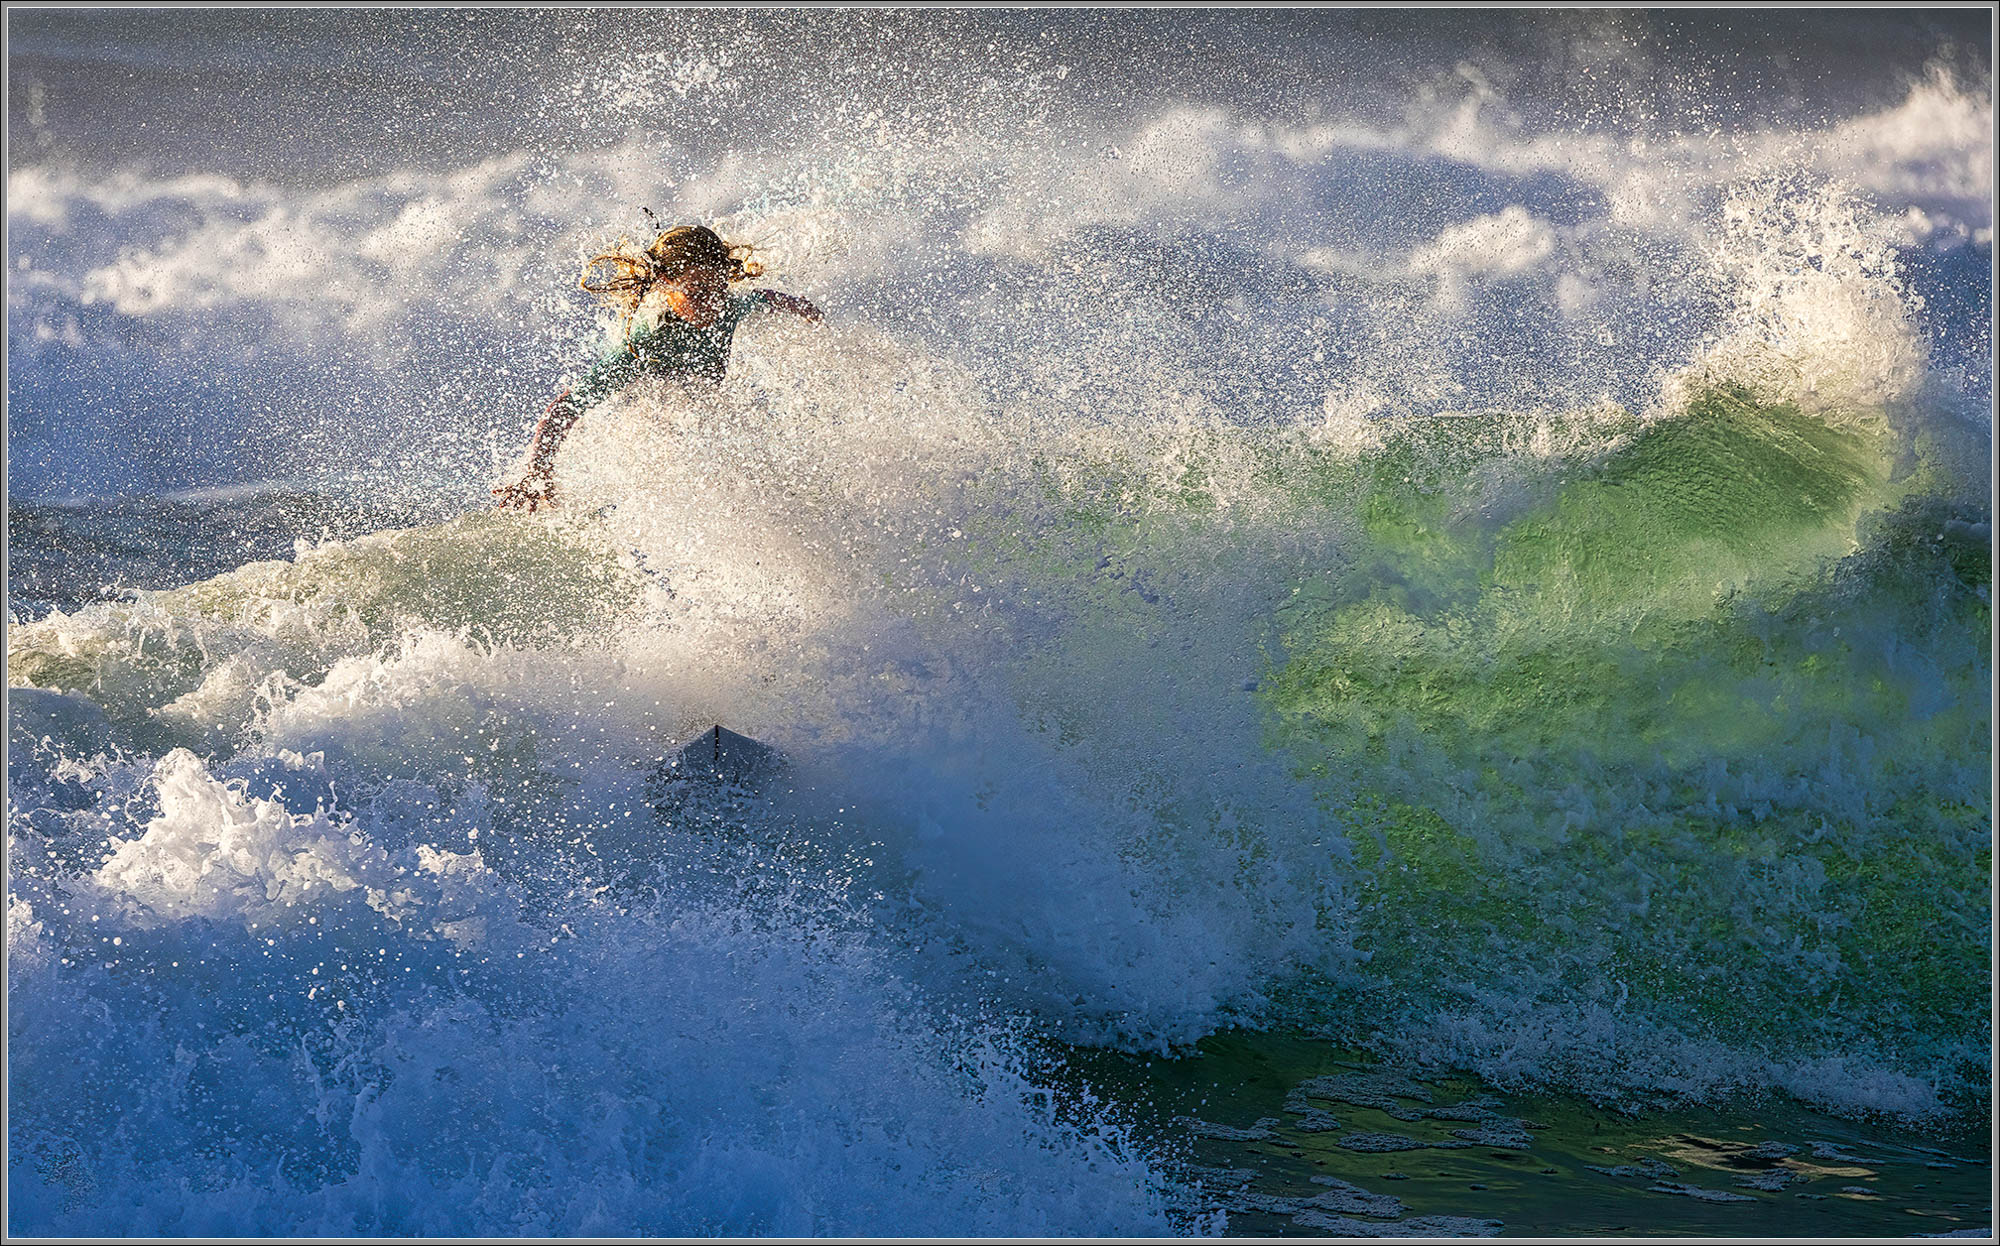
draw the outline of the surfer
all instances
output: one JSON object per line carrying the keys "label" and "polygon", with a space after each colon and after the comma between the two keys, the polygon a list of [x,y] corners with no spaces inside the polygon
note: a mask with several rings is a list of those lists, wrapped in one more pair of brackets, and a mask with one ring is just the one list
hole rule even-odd
{"label": "surfer", "polygon": [[662,232],[642,250],[621,244],[586,261],[579,285],[621,311],[618,346],[600,358],[579,381],[556,398],[535,427],[528,448],[528,467],[521,479],[492,489],[499,506],[532,510],[555,503],[553,459],[565,436],[583,412],[640,376],[672,377],[700,385],[718,385],[724,377],[734,332],[744,318],[765,307],[819,323],[822,312],[807,299],[766,288],[732,293],[730,286],[761,273],[747,245],[728,243],[707,226],[678,226]]}

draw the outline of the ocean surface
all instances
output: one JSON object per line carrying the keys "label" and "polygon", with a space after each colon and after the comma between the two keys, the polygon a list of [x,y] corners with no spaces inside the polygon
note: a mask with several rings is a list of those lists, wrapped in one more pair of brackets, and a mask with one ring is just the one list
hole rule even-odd
{"label": "ocean surface", "polygon": [[[1989,11],[1643,12],[14,9],[7,17],[7,1230],[15,1235],[1884,1236],[1989,1232],[1992,1221],[1992,31]],[[719,393],[637,384],[586,415],[556,462],[563,505],[533,516],[491,509],[535,418],[606,335],[574,274],[595,247],[649,231],[645,210],[756,244],[773,285],[814,299],[828,322],[750,321]],[[787,765],[754,786],[677,782],[661,762],[715,724],[775,746]]]}

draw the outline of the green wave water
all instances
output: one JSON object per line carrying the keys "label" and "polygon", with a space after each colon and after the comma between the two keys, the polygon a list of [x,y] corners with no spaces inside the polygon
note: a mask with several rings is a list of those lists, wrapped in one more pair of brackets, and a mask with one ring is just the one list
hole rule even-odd
{"label": "green wave water", "polygon": [[1532,999],[1616,1030],[1661,1027],[1774,1059],[1870,1057],[1945,1089],[1977,1096],[1988,1042],[1990,543],[1975,510],[1943,500],[1923,471],[1897,470],[1895,443],[1883,429],[1836,428],[1792,408],[1716,391],[1676,418],[1647,426],[1504,524],[1464,519],[1464,474],[1412,437],[1377,462],[1374,486],[1361,501],[1374,562],[1335,598],[1300,606],[1286,622],[1286,659],[1266,685],[1276,740],[1349,821],[1360,871],[1357,946],[1372,957],[1364,990],[1396,999],[1389,1014],[1472,1012],[1483,1019],[1458,1041],[1481,1048],[1554,1046],[1525,1004]]}

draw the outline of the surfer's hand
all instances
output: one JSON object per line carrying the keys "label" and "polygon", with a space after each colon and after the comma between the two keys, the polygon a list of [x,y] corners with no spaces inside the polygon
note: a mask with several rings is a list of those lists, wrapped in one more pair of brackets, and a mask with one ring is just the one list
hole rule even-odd
{"label": "surfer's hand", "polygon": [[544,474],[531,472],[519,481],[499,486],[491,490],[498,506],[502,508],[519,508],[532,512],[542,507],[553,507],[555,503],[555,488],[553,478]]}

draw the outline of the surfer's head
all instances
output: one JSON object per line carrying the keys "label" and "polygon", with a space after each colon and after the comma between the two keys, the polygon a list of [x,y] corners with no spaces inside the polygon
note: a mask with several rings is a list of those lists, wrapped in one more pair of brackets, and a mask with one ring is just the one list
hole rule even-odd
{"label": "surfer's head", "polygon": [[731,244],[707,226],[683,225],[663,231],[642,249],[622,241],[585,262],[580,282],[583,289],[597,294],[619,310],[627,323],[649,294],[664,287],[669,304],[676,314],[701,324],[712,319],[729,284],[758,274],[761,270],[747,244]]}

